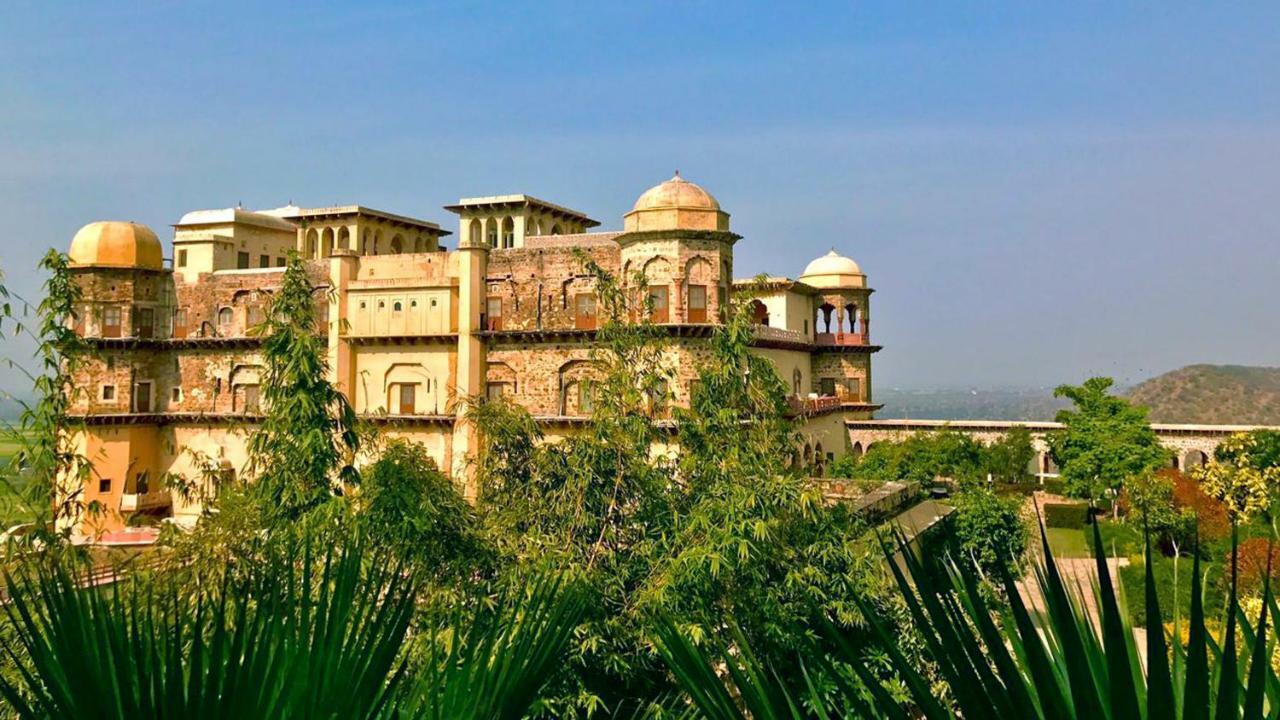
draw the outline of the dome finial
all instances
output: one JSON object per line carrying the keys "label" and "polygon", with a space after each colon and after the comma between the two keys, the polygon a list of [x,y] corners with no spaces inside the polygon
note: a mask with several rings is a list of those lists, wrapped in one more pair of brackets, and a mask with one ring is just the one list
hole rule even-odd
{"label": "dome finial", "polygon": [[680,173],[678,169],[676,169],[673,176],[672,180],[676,180],[677,181],[682,180]]}

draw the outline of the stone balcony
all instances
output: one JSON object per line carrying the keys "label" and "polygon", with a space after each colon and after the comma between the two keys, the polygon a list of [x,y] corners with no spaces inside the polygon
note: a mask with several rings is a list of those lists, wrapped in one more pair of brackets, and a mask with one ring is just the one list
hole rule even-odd
{"label": "stone balcony", "polygon": [[789,343],[804,344],[809,342],[804,333],[798,331],[772,327],[764,325],[754,325],[752,329],[756,340]]}
{"label": "stone balcony", "polygon": [[169,492],[156,491],[142,494],[128,493],[121,496],[120,507],[120,512],[134,512],[156,508],[165,507],[171,504],[171,498]]}
{"label": "stone balcony", "polygon": [[869,337],[863,333],[849,333],[840,332],[836,333],[816,333],[814,339],[814,344],[820,346],[866,346],[870,344]]}

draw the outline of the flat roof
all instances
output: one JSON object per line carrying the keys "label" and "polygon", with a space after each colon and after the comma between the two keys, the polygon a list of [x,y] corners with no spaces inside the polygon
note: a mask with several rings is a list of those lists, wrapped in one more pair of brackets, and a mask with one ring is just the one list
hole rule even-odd
{"label": "flat roof", "polygon": [[284,218],[310,218],[328,216],[362,215],[381,219],[429,230],[438,235],[443,236],[453,234],[449,231],[444,230],[436,223],[421,219],[392,213],[358,205],[343,205],[309,208],[290,206],[260,211],[258,213]]}
{"label": "flat roof", "polygon": [[486,206],[508,206],[515,205],[538,208],[551,211],[553,213],[581,220],[586,227],[600,226],[600,222],[579,211],[525,194],[497,195],[462,198],[455,204],[443,206],[446,210],[460,214],[467,209]]}

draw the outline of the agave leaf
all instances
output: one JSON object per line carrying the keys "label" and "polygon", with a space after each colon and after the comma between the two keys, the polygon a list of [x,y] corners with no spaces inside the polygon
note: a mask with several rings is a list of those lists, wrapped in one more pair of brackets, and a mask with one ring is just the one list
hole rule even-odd
{"label": "agave leaf", "polygon": [[1236,633],[1238,606],[1238,529],[1233,521],[1232,529],[1231,580],[1226,619],[1226,627],[1224,632],[1221,655],[1218,671],[1218,688],[1216,701],[1215,720],[1236,720],[1239,712],[1239,687],[1240,683],[1237,666],[1238,662],[1236,652]]}
{"label": "agave leaf", "polygon": [[1203,591],[1200,567],[1199,548],[1197,547],[1193,561],[1189,625],[1189,635],[1186,656],[1185,681],[1182,706],[1183,720],[1207,720],[1209,713],[1209,696],[1210,680],[1207,653],[1208,634],[1206,630],[1203,603]]}
{"label": "agave leaf", "polygon": [[1177,717],[1173,689],[1173,677],[1169,664],[1168,650],[1165,640],[1163,620],[1159,605],[1152,564],[1150,537],[1144,532],[1144,551],[1145,563],[1144,582],[1145,610],[1147,621],[1147,694],[1146,717],[1153,719]]}
{"label": "agave leaf", "polygon": [[1252,646],[1252,655],[1243,709],[1244,719],[1262,718],[1265,687],[1268,681],[1270,661],[1267,627],[1270,592],[1271,554],[1273,543],[1269,542],[1268,548],[1266,572],[1264,576],[1263,600],[1256,633],[1246,634],[1246,647]]}
{"label": "agave leaf", "polygon": [[1132,635],[1126,640],[1122,618],[1112,583],[1107,556],[1101,538],[1097,520],[1092,525],[1098,583],[1096,596],[1099,600],[1104,648],[1108,674],[1109,704],[1113,713],[1120,717],[1136,718],[1140,716],[1138,697],[1132,675],[1130,648]]}
{"label": "agave leaf", "polygon": [[1074,709],[1078,717],[1102,718],[1107,716],[1099,692],[1099,685],[1086,648],[1086,636],[1093,635],[1087,619],[1073,602],[1057,568],[1056,562],[1049,562],[1052,554],[1044,528],[1041,523],[1042,548],[1046,561],[1041,579],[1041,590],[1048,612],[1049,625],[1061,646],[1062,658],[1065,668]]}

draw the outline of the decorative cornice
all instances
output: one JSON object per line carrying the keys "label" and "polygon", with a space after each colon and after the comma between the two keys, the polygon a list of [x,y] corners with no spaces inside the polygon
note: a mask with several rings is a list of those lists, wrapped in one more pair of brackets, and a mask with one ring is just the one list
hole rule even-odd
{"label": "decorative cornice", "polygon": [[719,242],[733,244],[743,237],[730,231],[677,229],[659,230],[625,232],[619,235],[615,239],[622,247],[636,242],[670,240],[689,240]]}

